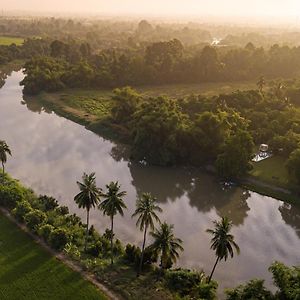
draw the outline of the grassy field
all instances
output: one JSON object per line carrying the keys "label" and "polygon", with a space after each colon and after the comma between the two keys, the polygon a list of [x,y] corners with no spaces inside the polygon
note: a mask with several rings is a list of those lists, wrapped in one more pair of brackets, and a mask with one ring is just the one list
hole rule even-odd
{"label": "grassy field", "polygon": [[147,96],[153,96],[166,95],[171,97],[180,98],[193,94],[201,94],[207,96],[212,96],[220,94],[227,94],[237,90],[243,90],[256,89],[257,87],[255,82],[251,82],[247,81],[248,82],[229,82],[211,83],[189,84],[173,84],[167,85],[151,86],[137,87],[136,89],[141,93]]}
{"label": "grassy field", "polygon": [[60,299],[86,299],[88,300],[93,299],[108,299],[90,283],[84,280],[79,273],[74,272],[49,254],[32,240],[27,234],[23,232],[14,224],[0,213],[0,296],[1,299],[18,300],[30,300],[51,299],[55,300]]}
{"label": "grassy field", "polygon": [[282,157],[278,156],[274,156],[270,158],[259,162],[253,163],[254,168],[253,169],[250,173],[253,177],[258,179],[264,182],[278,186],[284,187],[288,187],[289,185],[289,175],[287,170],[285,166],[285,163],[286,159]]}
{"label": "grassy field", "polygon": [[[74,89],[69,89],[62,92],[49,94],[43,93],[29,101],[32,105],[39,103],[45,104],[49,107],[60,111],[63,115],[86,121],[87,124],[106,117],[110,114],[110,110],[112,103],[111,98],[112,94],[112,90],[96,90]],[[178,98],[193,94],[202,94],[207,96],[211,96],[223,93],[229,93],[238,89],[245,90],[255,88],[255,83],[245,82],[241,82],[237,83],[208,83],[198,84],[176,85],[166,85],[158,86],[140,87],[136,89],[145,96],[152,96],[165,95]]]}
{"label": "grassy field", "polygon": [[13,37],[4,36],[0,36],[0,45],[10,45],[14,43],[14,44],[19,45],[23,44],[24,40],[23,38]]}

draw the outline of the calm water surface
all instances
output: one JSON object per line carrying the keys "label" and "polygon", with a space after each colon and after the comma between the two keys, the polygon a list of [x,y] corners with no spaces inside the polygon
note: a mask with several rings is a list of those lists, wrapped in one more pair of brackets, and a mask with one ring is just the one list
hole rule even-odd
{"label": "calm water surface", "polygon": [[[183,240],[185,250],[178,263],[181,266],[200,269],[210,272],[215,259],[214,254],[209,248],[210,236],[204,231],[213,225],[211,221],[227,214],[234,222],[233,233],[241,249],[241,254],[225,263],[221,261],[216,270],[215,277],[219,282],[221,288],[234,286],[254,277],[265,278],[267,286],[271,286],[271,276],[267,270],[272,261],[279,260],[289,265],[300,265],[300,209],[283,203],[274,199],[238,188],[223,191],[218,183],[211,177],[198,171],[181,168],[169,168],[147,167],[129,162],[126,158],[123,147],[106,140],[87,130],[84,127],[46,110],[34,102],[23,102],[22,89],[18,84],[23,77],[22,72],[13,72],[7,79],[5,84],[0,91],[0,138],[6,140],[13,152],[13,158],[8,160],[7,171],[38,193],[51,195],[57,198],[62,205],[67,205],[71,211],[85,218],[85,212],[77,208],[72,199],[78,191],[75,181],[80,180],[83,172],[96,172],[98,186],[102,187],[108,182],[118,180],[128,193],[126,199],[128,210],[124,218],[117,216],[115,225],[117,237],[126,242],[141,243],[142,235],[135,227],[135,221],[130,217],[134,210],[137,194],[143,191],[150,192],[158,198],[163,209],[161,219],[175,225],[175,234]],[[96,210],[91,213],[91,221],[100,232],[110,225],[109,220]]]}

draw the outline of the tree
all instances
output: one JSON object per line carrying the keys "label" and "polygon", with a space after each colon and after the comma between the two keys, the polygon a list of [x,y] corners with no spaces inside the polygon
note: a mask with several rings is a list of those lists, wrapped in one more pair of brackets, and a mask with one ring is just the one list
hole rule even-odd
{"label": "tree", "polygon": [[252,168],[250,162],[252,155],[254,146],[252,138],[248,131],[242,130],[238,130],[235,134],[229,137],[225,142],[224,146],[223,151],[217,158],[216,163],[216,167],[218,171],[219,175],[225,178],[232,178],[240,176],[244,174]]}
{"label": "tree", "polygon": [[275,295],[276,299],[295,300],[299,299],[300,291],[300,267],[290,267],[286,266],[282,263],[275,261],[268,270],[272,272],[273,277],[273,281],[275,285],[278,289]]}
{"label": "tree", "polygon": [[74,201],[77,203],[79,208],[83,208],[86,209],[87,213],[87,223],[86,232],[85,247],[85,251],[86,251],[88,235],[89,233],[89,215],[90,209],[95,207],[99,202],[100,200],[101,190],[96,186],[96,182],[95,173],[92,173],[89,175],[85,173],[82,175],[83,183],[77,181],[77,184],[80,190],[80,192],[74,197]]}
{"label": "tree", "polygon": [[268,291],[264,285],[264,280],[257,279],[253,279],[246,283],[235,288],[226,290],[225,292],[227,296],[226,297],[227,300],[249,300],[253,299],[262,300],[269,300],[274,299],[272,294],[269,290]]}
{"label": "tree", "polygon": [[105,194],[101,194],[103,195],[101,196],[105,198],[99,206],[99,210],[100,208],[103,212],[103,214],[109,216],[111,219],[111,232],[110,236],[111,244],[111,264],[113,264],[113,252],[114,222],[114,216],[118,214],[119,213],[122,217],[124,214],[123,209],[127,208],[122,198],[126,195],[126,191],[120,191],[120,186],[118,182],[112,182],[108,185],[106,185],[107,191]]}
{"label": "tree", "polygon": [[153,197],[150,193],[144,193],[141,198],[138,199],[136,205],[136,209],[132,216],[133,217],[138,216],[138,219],[135,226],[139,226],[140,230],[145,232],[144,233],[143,242],[141,255],[139,267],[137,275],[138,277],[142,270],[142,269],[144,253],[147,233],[149,226],[151,230],[154,230],[154,220],[160,223],[160,220],[156,213],[157,212],[162,212],[162,209],[155,203],[157,198]]}
{"label": "tree", "polygon": [[239,255],[240,249],[237,244],[234,240],[234,236],[229,233],[232,227],[232,222],[226,217],[222,217],[221,221],[214,221],[215,229],[207,229],[207,232],[213,235],[211,242],[211,249],[213,249],[217,258],[209,278],[208,282],[210,282],[216,267],[219,261],[223,259],[226,261],[229,254],[233,259],[234,253],[234,248]]}
{"label": "tree", "polygon": [[179,251],[183,251],[182,243],[183,243],[181,239],[175,237],[173,231],[174,225],[169,225],[165,222],[160,225],[160,228],[156,229],[150,233],[154,241],[150,246],[153,251],[159,255],[160,255],[161,259],[160,265],[162,269],[166,269],[171,267],[172,263],[176,262],[176,261],[179,256]]}
{"label": "tree", "polygon": [[5,170],[4,165],[7,161],[7,154],[12,155],[11,152],[10,148],[9,147],[5,141],[1,140],[0,143],[0,158],[2,165],[2,167],[3,177],[4,175]]}
{"label": "tree", "polygon": [[258,81],[257,84],[258,90],[259,88],[260,93],[263,93],[263,90],[266,84],[264,76],[261,76]]}

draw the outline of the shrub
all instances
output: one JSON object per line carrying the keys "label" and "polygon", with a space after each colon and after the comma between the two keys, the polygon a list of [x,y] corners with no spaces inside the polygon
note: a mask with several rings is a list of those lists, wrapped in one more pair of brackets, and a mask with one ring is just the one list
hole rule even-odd
{"label": "shrub", "polygon": [[67,215],[69,214],[69,210],[67,206],[60,206],[56,209],[59,214],[63,215]]}
{"label": "shrub", "polygon": [[193,298],[198,299],[213,300],[217,299],[216,294],[217,289],[218,285],[216,281],[212,281],[209,283],[205,282],[207,281],[202,281],[199,285],[192,290],[191,295]]}
{"label": "shrub", "polygon": [[48,211],[53,210],[59,206],[59,205],[56,199],[55,198],[44,195],[40,195],[38,199],[42,207],[42,210],[47,212]]}
{"label": "shrub", "polygon": [[81,254],[77,246],[71,243],[67,243],[64,248],[63,250],[65,254],[66,254],[72,258],[75,259],[80,259],[81,255]]}
{"label": "shrub", "polygon": [[49,242],[52,247],[57,250],[62,250],[69,241],[69,236],[66,230],[65,229],[59,228],[60,229],[56,229],[51,232],[49,238]]}
{"label": "shrub", "polygon": [[168,287],[173,290],[177,292],[182,296],[190,294],[192,290],[196,288],[201,282],[204,277],[204,273],[202,272],[193,272],[189,270],[183,269],[178,269],[176,270],[171,270],[167,271],[166,275],[166,279]]}
{"label": "shrub", "polygon": [[122,244],[118,238],[114,243],[113,248],[113,252],[115,256],[122,255],[124,254],[124,249],[122,245]]}
{"label": "shrub", "polygon": [[18,202],[17,202],[16,206],[13,210],[12,212],[16,219],[21,222],[24,222],[25,215],[29,213],[32,209],[31,205],[25,200],[23,200]]}
{"label": "shrub", "polygon": [[38,230],[38,235],[42,237],[45,241],[48,241],[50,235],[54,229],[55,228],[51,225],[49,224],[45,224],[41,226],[40,226]]}
{"label": "shrub", "polygon": [[0,185],[0,204],[3,206],[9,208],[7,209],[12,209],[15,207],[16,207],[17,202],[20,202],[24,200],[24,194],[22,188],[21,189],[18,185],[12,184],[14,185]]}
{"label": "shrub", "polygon": [[253,299],[262,300],[267,300],[272,299],[272,296],[270,292],[264,286],[264,280],[261,280],[255,279],[250,281],[244,285],[240,285],[237,287],[233,289],[229,289],[225,291],[226,295],[227,295],[226,299],[229,300],[249,300]]}
{"label": "shrub", "polygon": [[34,209],[26,214],[24,218],[25,222],[26,222],[27,226],[30,230],[35,231],[38,229],[39,225],[45,222],[47,218],[46,214],[40,210]]}
{"label": "shrub", "polygon": [[137,264],[140,258],[141,252],[140,248],[136,246],[131,244],[127,244],[125,248],[124,259],[131,263]]}

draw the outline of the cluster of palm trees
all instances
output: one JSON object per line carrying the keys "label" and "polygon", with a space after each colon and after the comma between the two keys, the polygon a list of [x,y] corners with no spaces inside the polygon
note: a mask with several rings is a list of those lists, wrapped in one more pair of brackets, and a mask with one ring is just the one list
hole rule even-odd
{"label": "cluster of palm trees", "polygon": [[[142,270],[146,241],[149,228],[153,242],[150,246],[151,250],[160,257],[160,265],[162,269],[166,269],[169,265],[177,260],[179,256],[179,251],[183,251],[182,240],[174,236],[174,226],[170,225],[165,222],[161,223],[158,213],[163,211],[157,204],[157,199],[149,193],[144,193],[137,199],[135,211],[131,217],[137,217],[136,225],[143,233],[143,241],[141,250],[141,254],[137,276],[141,274]],[[110,217],[111,221],[111,233],[110,237],[111,247],[111,264],[113,264],[113,256],[114,218],[117,214],[124,215],[124,209],[127,208],[123,198],[127,195],[125,191],[121,191],[121,187],[118,182],[112,182],[106,186],[106,192],[97,187],[95,173],[87,174],[85,172],[82,178],[83,182],[77,182],[80,192],[73,198],[80,208],[86,209],[87,215],[87,221],[85,245],[86,250],[89,231],[89,214],[91,209],[97,207],[106,215]],[[229,256],[233,258],[235,249],[238,254],[240,251],[239,247],[234,240],[234,236],[230,232],[232,226],[232,222],[227,217],[223,217],[220,221],[214,221],[214,229],[208,229],[207,232],[212,234],[211,247],[214,251],[217,258],[208,280],[210,282],[218,262],[223,259],[226,261]],[[155,223],[159,224],[159,228],[155,228]]]}
{"label": "cluster of palm trees", "polygon": [[[182,240],[174,236],[174,226],[170,225],[165,222],[161,223],[160,219],[157,214],[163,211],[157,204],[157,199],[149,193],[143,193],[136,203],[136,209],[132,216],[137,218],[136,226],[143,232],[143,241],[141,251],[141,256],[137,275],[139,276],[142,270],[146,241],[148,230],[151,230],[150,234],[154,241],[150,246],[151,250],[160,257],[160,266],[164,269],[177,260],[179,256],[179,251],[183,251]],[[91,209],[98,208],[102,211],[104,215],[109,216],[111,220],[111,232],[110,236],[111,254],[111,264],[113,264],[114,217],[118,214],[124,216],[124,209],[127,208],[123,198],[126,196],[126,192],[121,190],[121,185],[117,182],[112,182],[106,186],[106,192],[97,187],[95,173],[88,174],[84,173],[82,179],[83,182],[77,182],[80,191],[74,198],[79,208],[86,209],[87,215],[87,221],[85,243],[84,248],[86,252],[89,232],[89,214]],[[225,261],[230,257],[234,257],[234,249],[239,255],[240,249],[234,240],[234,236],[230,232],[232,227],[232,223],[227,217],[223,217],[220,221],[214,221],[214,229],[207,229],[208,233],[212,234],[211,249],[215,251],[216,261],[208,280],[210,282],[218,262],[224,259]],[[5,141],[0,140],[0,158],[2,165],[2,169],[3,177],[5,171],[4,166],[7,161],[7,155],[12,155],[9,147]],[[155,222],[160,226],[155,229]]]}

